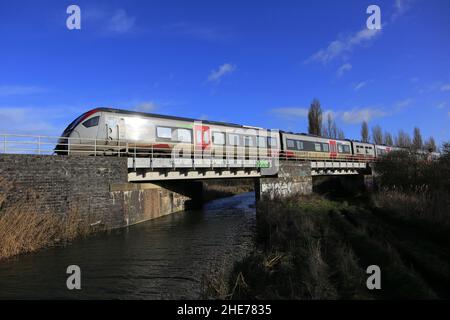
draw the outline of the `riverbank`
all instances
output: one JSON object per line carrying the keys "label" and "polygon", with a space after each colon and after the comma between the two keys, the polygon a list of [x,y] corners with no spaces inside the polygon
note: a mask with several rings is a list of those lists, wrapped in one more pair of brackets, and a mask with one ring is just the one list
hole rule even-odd
{"label": "riverbank", "polygon": [[[207,289],[210,297],[240,299],[425,299],[446,298],[450,297],[450,249],[448,231],[430,234],[427,226],[411,223],[407,224],[399,217],[372,203],[366,205],[362,202],[336,201],[317,196],[262,202],[258,205],[257,227],[255,241],[256,249],[249,255],[234,265],[233,271],[221,281],[215,279]],[[368,290],[366,286],[366,267],[376,264],[380,267],[382,275],[382,290]],[[222,286],[216,285],[222,281]]]}

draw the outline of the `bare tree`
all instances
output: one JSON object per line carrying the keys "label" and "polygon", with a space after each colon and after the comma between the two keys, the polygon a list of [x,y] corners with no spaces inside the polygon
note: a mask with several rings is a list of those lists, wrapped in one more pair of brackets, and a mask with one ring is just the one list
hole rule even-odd
{"label": "bare tree", "polygon": [[411,139],[409,135],[405,132],[403,130],[399,130],[398,137],[397,135],[395,145],[398,147],[406,148],[410,148],[411,146]]}
{"label": "bare tree", "polygon": [[327,118],[326,128],[325,126],[324,129],[326,133],[325,137],[332,138],[332,133],[333,121],[331,113],[328,113]]}
{"label": "bare tree", "polygon": [[414,150],[420,150],[423,148],[423,144],[422,137],[420,131],[421,130],[417,127],[414,127],[413,135],[413,139],[412,146]]}
{"label": "bare tree", "polygon": [[338,139],[343,140],[345,139],[345,135],[343,130],[339,128],[338,130],[337,137],[338,135]]}
{"label": "bare tree", "polygon": [[337,139],[338,137],[338,129],[335,121],[334,120],[331,128],[331,136],[333,139]]}
{"label": "bare tree", "polygon": [[435,152],[437,151],[437,147],[435,141],[433,137],[429,137],[429,139],[425,141],[424,148],[426,150],[430,152]]}
{"label": "bare tree", "polygon": [[342,138],[344,136],[343,131],[340,129],[338,127],[335,120],[334,120],[331,112],[327,114],[327,120],[325,124],[323,125],[322,130],[322,136],[325,137],[332,139],[338,139],[340,133],[342,134]]}
{"label": "bare tree", "polygon": [[369,142],[369,134],[367,121],[363,121],[361,128],[361,140],[364,142]]}
{"label": "bare tree", "polygon": [[384,134],[384,144],[388,146],[392,146],[394,145],[393,138],[391,134],[392,133],[386,132]]}
{"label": "bare tree", "polygon": [[321,136],[326,138],[330,138],[328,134],[328,130],[327,130],[326,126],[322,126],[322,130],[321,128],[322,131]]}
{"label": "bare tree", "polygon": [[309,123],[308,128],[308,132],[311,134],[317,135],[321,135],[322,131],[322,111],[321,106],[319,100],[315,99],[314,99],[311,104],[308,114],[308,121]]}
{"label": "bare tree", "polygon": [[372,137],[373,143],[379,145],[383,144],[383,135],[381,127],[378,125],[376,125],[376,126],[372,128]]}

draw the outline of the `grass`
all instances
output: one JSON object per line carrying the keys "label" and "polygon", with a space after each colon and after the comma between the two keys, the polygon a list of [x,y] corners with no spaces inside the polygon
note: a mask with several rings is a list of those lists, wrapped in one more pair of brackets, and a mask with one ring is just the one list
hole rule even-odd
{"label": "grass", "polygon": [[[413,223],[414,219],[406,217],[403,213],[393,214],[390,206],[384,207],[380,200],[368,201],[364,199],[333,200],[317,195],[262,202],[258,203],[257,227],[255,238],[256,249],[249,255],[235,264],[231,273],[221,275],[220,279],[214,279],[220,290],[209,290],[209,297],[232,299],[425,299],[448,298],[450,294],[450,243],[448,239],[449,230],[441,226],[442,234],[431,234],[430,229],[438,220],[431,220],[428,227],[422,223]],[[366,269],[371,264],[379,265],[382,273],[382,290],[368,290],[366,286]],[[411,222],[406,225],[402,223],[405,219]]]}
{"label": "grass", "polygon": [[227,197],[235,195],[242,193],[249,192],[254,190],[254,183],[253,179],[217,179],[208,180],[203,183],[204,188],[203,191],[203,201],[207,202],[208,201],[220,198]]}

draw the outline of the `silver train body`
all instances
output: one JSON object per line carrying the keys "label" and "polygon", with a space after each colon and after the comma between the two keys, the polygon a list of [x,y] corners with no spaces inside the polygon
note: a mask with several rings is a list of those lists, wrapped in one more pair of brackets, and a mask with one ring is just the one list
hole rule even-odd
{"label": "silver train body", "polygon": [[227,123],[192,119],[107,108],[99,108],[88,111],[73,121],[65,130],[55,149],[55,153],[62,154],[98,153],[109,154],[119,151],[147,157],[149,153],[162,156],[167,155],[175,147],[182,147],[184,151],[208,153],[214,156],[226,156],[225,152],[232,152],[236,155],[248,158],[266,154],[269,156],[273,154],[279,154],[280,148],[280,136],[278,131],[268,131],[260,128]]}
{"label": "silver train body", "polygon": [[185,149],[193,153],[206,150],[213,156],[224,156],[231,151],[236,156],[251,158],[259,155],[278,156],[288,159],[373,160],[399,148],[350,140],[330,139],[312,135],[279,131],[222,122],[208,121],[107,108],[97,108],[84,113],[72,122],[65,130],[55,149],[56,154],[106,154],[127,153],[139,156],[146,156],[150,153],[157,156],[163,156],[171,153],[174,147],[182,145]]}

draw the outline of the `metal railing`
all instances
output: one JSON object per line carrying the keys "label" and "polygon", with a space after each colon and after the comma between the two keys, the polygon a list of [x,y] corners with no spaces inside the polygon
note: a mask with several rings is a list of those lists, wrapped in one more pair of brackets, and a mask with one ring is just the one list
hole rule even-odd
{"label": "metal railing", "polygon": [[78,138],[32,135],[10,134],[0,134],[0,140],[2,144],[0,148],[0,153],[7,154],[70,155],[109,156],[139,158],[200,159],[224,159],[233,158],[239,160],[271,160],[275,158],[278,160],[299,161],[370,162],[375,160],[374,156],[339,154],[332,156],[328,153],[319,153],[306,151],[294,152],[284,152],[276,148],[268,148],[228,146],[219,146],[215,145],[211,148],[204,149],[191,144],[142,141],[114,140],[85,138]]}

